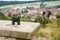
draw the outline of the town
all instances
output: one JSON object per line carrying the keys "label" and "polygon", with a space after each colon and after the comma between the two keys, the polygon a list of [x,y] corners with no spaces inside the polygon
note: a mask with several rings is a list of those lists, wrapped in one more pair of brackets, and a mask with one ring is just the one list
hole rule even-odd
{"label": "town", "polygon": [[44,0],[46,1],[41,1],[37,0],[39,1],[0,1],[0,40],[60,40],[60,1],[54,1],[56,0],[52,1],[53,0],[48,1]]}

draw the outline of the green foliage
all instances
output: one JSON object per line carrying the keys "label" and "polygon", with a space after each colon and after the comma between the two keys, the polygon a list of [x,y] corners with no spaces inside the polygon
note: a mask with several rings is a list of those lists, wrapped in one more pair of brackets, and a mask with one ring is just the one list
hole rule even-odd
{"label": "green foliage", "polygon": [[50,22],[49,18],[45,18],[38,15],[35,19],[36,21],[36,22],[40,23],[44,26],[48,23]]}
{"label": "green foliage", "polygon": [[3,13],[0,12],[0,17],[4,17]]}
{"label": "green foliage", "polygon": [[60,26],[60,18],[57,18],[57,22],[59,28]]}
{"label": "green foliage", "polygon": [[23,21],[30,22],[31,22],[30,18],[20,18],[20,21],[22,21],[25,22]]}
{"label": "green foliage", "polygon": [[40,36],[41,37],[45,37],[45,31],[44,33],[43,28],[41,28],[39,32],[37,34],[38,38]]}
{"label": "green foliage", "polygon": [[58,8],[60,8],[60,5],[55,6]]}
{"label": "green foliage", "polygon": [[0,12],[0,20],[11,20],[11,17],[6,17],[3,15],[4,14]]}
{"label": "green foliage", "polygon": [[31,7],[26,7],[26,8],[31,10],[31,9],[35,8],[33,6]]}
{"label": "green foliage", "polygon": [[42,23],[43,20],[41,16],[40,17],[39,15],[35,18],[36,22]]}
{"label": "green foliage", "polygon": [[8,20],[8,18],[6,17],[0,17],[0,20]]}
{"label": "green foliage", "polygon": [[0,20],[4,20],[8,18],[6,17],[4,17],[3,13],[0,12]]}
{"label": "green foliage", "polygon": [[60,18],[60,12],[57,13],[57,18]]}
{"label": "green foliage", "polygon": [[43,2],[41,2],[40,7],[43,8],[44,6]]}
{"label": "green foliage", "polygon": [[25,19],[24,18],[20,18],[21,21],[25,21]]}
{"label": "green foliage", "polygon": [[60,12],[58,12],[57,15],[57,24],[60,25]]}
{"label": "green foliage", "polygon": [[23,9],[22,12],[23,13],[28,13],[28,10],[27,9]]}
{"label": "green foliage", "polygon": [[47,27],[54,28],[58,26],[57,23],[50,23],[46,24]]}

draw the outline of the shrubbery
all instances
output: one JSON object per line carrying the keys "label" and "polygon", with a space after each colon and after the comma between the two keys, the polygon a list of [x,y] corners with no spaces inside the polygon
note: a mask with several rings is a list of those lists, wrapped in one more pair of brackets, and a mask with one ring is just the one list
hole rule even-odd
{"label": "shrubbery", "polygon": [[0,12],[0,17],[4,17],[3,13]]}
{"label": "shrubbery", "polygon": [[57,13],[57,18],[60,18],[60,12]]}
{"label": "shrubbery", "polygon": [[3,15],[4,14],[0,12],[0,20],[8,20],[8,18]]}
{"label": "shrubbery", "polygon": [[28,10],[27,9],[23,9],[22,12],[23,13],[28,13]]}
{"label": "shrubbery", "polygon": [[49,18],[42,17],[38,15],[35,19],[35,22],[41,23],[41,25],[46,26],[44,25],[50,22]]}

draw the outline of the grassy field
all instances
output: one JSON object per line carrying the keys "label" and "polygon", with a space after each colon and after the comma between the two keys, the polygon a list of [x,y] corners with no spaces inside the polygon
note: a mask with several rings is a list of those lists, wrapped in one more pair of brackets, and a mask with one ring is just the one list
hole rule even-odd
{"label": "grassy field", "polygon": [[41,25],[41,28],[36,35],[38,38],[46,38],[48,40],[60,40],[60,12],[58,12],[57,16],[59,16],[56,21],[57,22],[52,23],[48,23],[47,22],[46,27],[42,27]]}

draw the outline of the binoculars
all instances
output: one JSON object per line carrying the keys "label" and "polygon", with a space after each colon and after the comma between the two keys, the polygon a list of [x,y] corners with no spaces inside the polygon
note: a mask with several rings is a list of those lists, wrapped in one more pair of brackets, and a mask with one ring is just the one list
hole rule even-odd
{"label": "binoculars", "polygon": [[16,15],[13,15],[12,20],[12,25],[15,25],[15,22],[17,22],[17,25],[20,25],[20,16]]}

